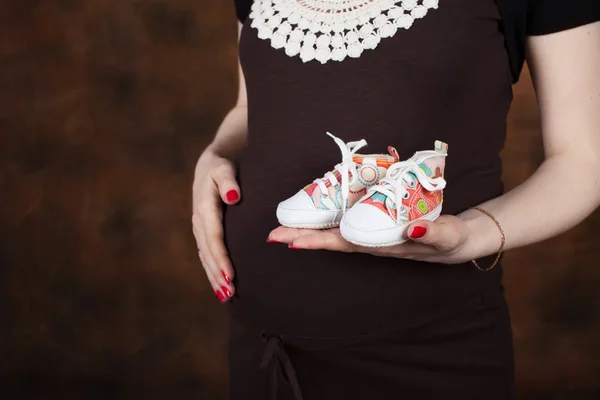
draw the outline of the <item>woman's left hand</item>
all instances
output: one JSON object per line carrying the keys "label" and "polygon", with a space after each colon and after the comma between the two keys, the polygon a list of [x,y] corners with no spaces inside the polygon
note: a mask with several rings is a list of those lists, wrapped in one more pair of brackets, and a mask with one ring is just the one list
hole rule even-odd
{"label": "woman's left hand", "polygon": [[280,226],[271,232],[267,241],[272,242],[287,243],[291,249],[300,250],[326,250],[346,252],[359,252],[380,256],[419,260],[420,261],[453,264],[460,263],[471,260],[472,256],[468,254],[467,245],[472,237],[466,222],[455,216],[443,215],[433,222],[422,220],[413,223],[406,232],[408,240],[404,243],[392,247],[374,248],[359,246],[348,242],[341,235],[339,229],[320,230],[306,229],[297,229]]}

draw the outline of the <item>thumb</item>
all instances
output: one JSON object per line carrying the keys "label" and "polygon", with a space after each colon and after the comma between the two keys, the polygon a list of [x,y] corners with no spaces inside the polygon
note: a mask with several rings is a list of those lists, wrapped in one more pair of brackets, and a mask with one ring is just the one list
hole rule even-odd
{"label": "thumb", "polygon": [[407,231],[408,237],[413,241],[434,247],[441,251],[449,251],[454,249],[459,246],[463,239],[461,231],[452,220],[448,220],[440,219],[439,221],[433,222],[425,220],[420,220],[412,224]]}
{"label": "thumb", "polygon": [[223,162],[214,169],[211,175],[218,189],[222,201],[229,205],[238,203],[241,197],[241,191],[235,177],[236,173],[233,163],[227,160],[223,160]]}

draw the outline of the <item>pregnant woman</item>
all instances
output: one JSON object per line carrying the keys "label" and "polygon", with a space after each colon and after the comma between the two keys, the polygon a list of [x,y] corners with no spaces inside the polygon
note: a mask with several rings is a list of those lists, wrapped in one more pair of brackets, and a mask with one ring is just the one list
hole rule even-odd
{"label": "pregnant woman", "polygon": [[[193,224],[200,257],[216,296],[227,305],[230,317],[229,348],[229,398],[233,400],[416,399],[514,399],[512,331],[501,280],[503,271],[497,257],[500,252],[546,239],[577,225],[600,204],[600,22],[600,3],[596,0],[268,0],[236,0],[239,29],[240,86],[238,102],[224,120],[211,145],[200,156],[195,175]],[[366,139],[369,153],[386,153],[387,146],[395,146],[402,161],[422,150],[431,150],[436,139],[449,145],[446,161],[443,213],[435,222],[416,220],[406,231],[407,243],[385,248],[362,247],[344,240],[338,229],[312,230],[278,226],[277,205],[328,172],[339,162],[339,148],[324,134],[328,131],[348,142]],[[542,119],[545,160],[532,177],[509,193],[503,190],[500,154],[506,135],[506,118],[512,99],[511,85],[518,79],[525,58],[529,64],[538,97]]]}

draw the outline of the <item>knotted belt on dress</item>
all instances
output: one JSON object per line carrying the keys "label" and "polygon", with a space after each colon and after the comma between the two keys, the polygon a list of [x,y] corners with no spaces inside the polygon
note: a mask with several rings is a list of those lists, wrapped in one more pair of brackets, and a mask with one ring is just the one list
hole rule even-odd
{"label": "knotted belt on dress", "polygon": [[285,380],[290,384],[293,393],[296,400],[304,400],[298,380],[296,372],[289,356],[285,350],[283,341],[280,336],[273,335],[269,335],[263,332],[261,336],[266,343],[266,347],[259,367],[261,369],[271,368],[271,400],[276,400],[277,392],[278,378],[280,377]]}

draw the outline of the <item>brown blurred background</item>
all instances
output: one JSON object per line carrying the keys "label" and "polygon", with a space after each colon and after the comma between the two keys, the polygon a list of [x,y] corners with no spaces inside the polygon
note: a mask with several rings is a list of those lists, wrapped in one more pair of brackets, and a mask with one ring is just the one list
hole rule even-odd
{"label": "brown blurred background", "polygon": [[[24,388],[40,397],[49,387],[100,398],[121,398],[129,394],[146,392],[145,398],[224,399],[226,359],[225,312],[213,295],[197,259],[190,224],[191,208],[190,189],[194,163],[234,100],[236,85],[236,31],[232,2],[220,0],[86,0],[4,0],[0,9],[0,397]],[[600,306],[599,233],[600,215],[598,211],[583,224],[558,238],[506,254],[505,283],[512,310],[517,358],[519,399],[600,399]],[[510,189],[531,175],[543,159],[536,101],[526,71],[516,88],[505,153],[505,182]]]}

